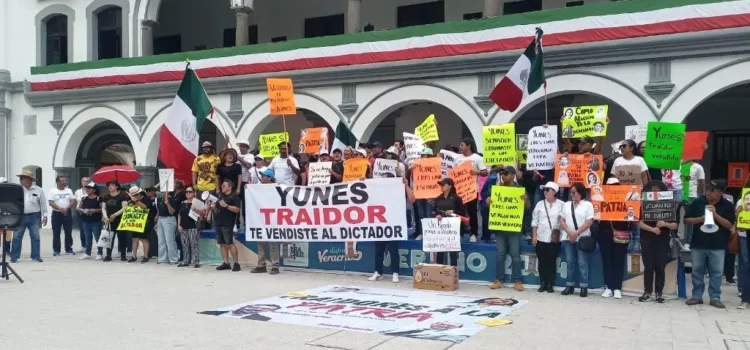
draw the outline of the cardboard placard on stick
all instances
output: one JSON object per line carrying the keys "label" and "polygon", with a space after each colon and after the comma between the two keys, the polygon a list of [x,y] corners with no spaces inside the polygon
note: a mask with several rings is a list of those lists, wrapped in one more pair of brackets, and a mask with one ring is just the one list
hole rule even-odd
{"label": "cardboard placard on stick", "polygon": [[308,128],[300,130],[299,153],[311,154],[314,155],[318,154],[329,153],[328,146],[328,127],[321,127],[319,128]]}
{"label": "cardboard placard on stick", "polygon": [[621,185],[606,185],[602,186],[605,201],[601,203],[601,220],[610,221],[626,221],[635,222],[639,221],[639,215],[641,207],[641,190],[640,186]]}
{"label": "cardboard placard on stick", "polygon": [[412,174],[415,198],[420,199],[433,199],[441,194],[441,188],[438,182],[442,179],[441,170],[441,159],[438,157],[433,157],[431,158],[422,158],[415,160],[412,169]]}
{"label": "cardboard placard on stick", "polygon": [[483,127],[483,132],[484,162],[487,166],[504,165],[510,165],[515,166],[517,157],[515,133],[515,123],[511,123],[500,125],[492,125]]}
{"label": "cardboard placard on stick", "polygon": [[453,180],[457,194],[462,198],[463,203],[467,203],[478,198],[478,194],[476,177],[472,174],[473,166],[471,161],[465,161],[460,164],[449,171],[449,177]]}
{"label": "cardboard placard on stick", "polygon": [[267,159],[272,159],[280,154],[279,149],[279,144],[282,142],[288,142],[289,136],[287,132],[282,132],[280,133],[275,133],[260,135],[259,140],[259,147],[260,155]]}
{"label": "cardboard placard on stick", "polygon": [[652,168],[664,169],[679,170],[682,162],[682,156],[685,133],[685,124],[680,123],[662,122],[649,122],[647,128],[647,133],[645,153],[644,158],[648,166]]}
{"label": "cardboard placard on stick", "polygon": [[526,162],[528,170],[549,170],[555,167],[556,156],[558,149],[557,141],[558,137],[557,132],[557,128],[549,126],[547,127],[542,126],[532,127],[528,135],[527,161]]}
{"label": "cardboard placard on stick", "polygon": [[357,158],[355,159],[349,159],[345,161],[344,166],[343,182],[356,181],[362,180],[366,179],[369,163],[368,159],[362,158]]}
{"label": "cardboard placard on stick", "polygon": [[597,106],[564,107],[561,129],[562,127],[562,138],[580,138],[585,136],[596,137],[601,137],[607,135],[608,119],[608,105],[601,105]]}
{"label": "cardboard placard on stick", "polygon": [[330,184],[331,176],[330,172],[332,168],[332,162],[328,161],[329,162],[314,162],[309,164],[307,186],[317,186],[326,185]]}
{"label": "cardboard placard on stick", "polygon": [[603,160],[601,155],[583,154],[557,154],[555,166],[555,182],[561,187],[569,187],[574,183],[578,182],[582,183],[588,188],[594,186],[598,186],[602,184],[603,168]]}
{"label": "cardboard placard on stick", "polygon": [[267,91],[269,99],[270,114],[278,116],[289,115],[297,115],[296,106],[295,102],[293,84],[291,78],[267,78]]}
{"label": "cardboard placard on stick", "polygon": [[431,114],[419,125],[415,129],[415,135],[421,138],[425,142],[438,141],[439,139],[438,130],[434,114]]}
{"label": "cardboard placard on stick", "polygon": [[159,169],[159,192],[174,192],[174,184],[175,176],[174,178],[175,173],[174,169]]}

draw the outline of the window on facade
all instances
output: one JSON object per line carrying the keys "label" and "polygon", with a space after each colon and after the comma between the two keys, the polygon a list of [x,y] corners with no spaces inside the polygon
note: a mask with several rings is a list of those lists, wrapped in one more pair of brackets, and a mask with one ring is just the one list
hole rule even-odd
{"label": "window on facade", "polygon": [[154,54],[157,55],[162,54],[175,53],[182,52],[181,35],[171,35],[162,37],[154,38],[153,45]]}
{"label": "window on facade", "polygon": [[305,18],[304,32],[305,38],[310,38],[345,34],[345,21],[344,14],[339,14],[335,15],[311,18]]}
{"label": "window on facade", "polygon": [[122,57],[122,9],[119,7],[111,7],[101,11],[97,15],[98,49],[98,59],[105,59],[118,58]]}
{"label": "window on facade", "polygon": [[55,64],[68,63],[68,44],[67,21],[67,16],[63,15],[56,15],[48,19],[45,24],[46,28],[46,64],[51,65]]}
{"label": "window on facade", "polygon": [[504,3],[503,8],[503,14],[507,15],[514,14],[530,12],[538,11],[542,11],[542,0],[519,0],[521,1],[508,2]]}
{"label": "window on facade", "polygon": [[571,1],[566,3],[566,7],[571,7],[580,6],[584,5],[584,1]]}
{"label": "window on facade", "polygon": [[[223,47],[234,47],[236,43],[236,28],[228,28],[223,31]],[[249,45],[258,44],[258,25],[252,25],[248,27]]]}
{"label": "window on facade", "polygon": [[481,12],[475,12],[473,13],[467,13],[463,14],[463,20],[469,20],[480,19],[483,17],[483,13]]}
{"label": "window on facade", "polygon": [[412,26],[437,23],[441,23],[445,21],[445,11],[444,0],[431,2],[397,7],[397,28]]}

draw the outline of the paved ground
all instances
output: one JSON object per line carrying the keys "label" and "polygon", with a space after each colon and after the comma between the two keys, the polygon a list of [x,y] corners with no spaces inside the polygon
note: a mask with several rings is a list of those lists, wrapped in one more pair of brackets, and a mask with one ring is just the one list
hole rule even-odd
{"label": "paved ground", "polygon": [[170,265],[111,263],[77,260],[77,256],[51,257],[51,233],[42,231],[43,263],[29,262],[27,243],[22,262],[14,265],[26,282],[0,281],[0,294],[3,298],[0,322],[0,349],[134,349],[147,347],[153,349],[215,349],[240,348],[284,350],[311,349],[441,349],[498,349],[502,347],[539,349],[750,349],[750,310],[742,311],[734,309],[738,302],[736,287],[725,286],[727,310],[718,310],[709,306],[687,307],[682,301],[674,300],[662,305],[652,303],[644,304],[631,297],[620,300],[604,299],[596,295],[585,299],[575,296],[551,295],[530,290],[519,293],[509,289],[490,291],[486,286],[461,284],[461,293],[481,296],[502,295],[530,301],[530,304],[510,315],[513,325],[487,329],[460,344],[426,341],[369,334],[198,315],[197,312],[331,284],[374,286],[382,288],[412,288],[408,279],[395,286],[389,281],[367,282],[363,276],[283,271],[279,276],[249,275],[247,266],[240,272],[218,272],[211,267],[178,269]]}

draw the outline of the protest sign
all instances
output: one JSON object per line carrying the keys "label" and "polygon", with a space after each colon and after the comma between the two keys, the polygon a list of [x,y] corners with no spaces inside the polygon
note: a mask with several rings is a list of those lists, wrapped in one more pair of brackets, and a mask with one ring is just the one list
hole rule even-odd
{"label": "protest sign", "polygon": [[473,166],[471,161],[465,161],[449,171],[449,177],[453,179],[457,195],[462,198],[463,204],[478,199],[478,193],[476,176],[472,174]]}
{"label": "protest sign", "polygon": [[685,131],[685,124],[680,123],[662,122],[649,122],[647,128],[647,135],[644,159],[649,167],[653,168],[679,170],[682,162],[682,154]]}
{"label": "protest sign", "polygon": [[509,165],[516,166],[516,155],[515,123],[508,124],[485,126],[483,130],[484,163],[488,166],[501,165]]}
{"label": "protest sign", "polygon": [[635,222],[639,221],[639,215],[641,207],[641,190],[640,186],[619,185],[608,185],[603,186],[604,202],[601,203],[601,220],[610,221],[630,221]]}
{"label": "protest sign", "polygon": [[448,171],[454,167],[458,164],[458,160],[460,155],[457,153],[446,150],[440,150],[439,155],[442,160],[441,163],[441,172],[443,178],[448,177]]}
{"label": "protest sign", "polygon": [[281,142],[288,141],[289,137],[288,132],[283,132],[279,133],[275,133],[260,135],[259,140],[259,147],[260,155],[266,159],[270,159],[279,155],[279,145]]}
{"label": "protest sign", "polygon": [[532,128],[529,133],[528,146],[528,151],[527,170],[547,170],[555,168],[556,157],[558,149],[557,142],[558,137],[557,132],[557,128],[551,127],[538,126]]}
{"label": "protest sign", "polygon": [[297,114],[292,80],[288,78],[267,78],[267,91],[269,99],[270,115],[295,115]]}
{"label": "protest sign", "polygon": [[435,218],[429,218],[421,219],[422,229],[422,250],[425,252],[456,252],[461,251],[461,237],[460,233],[461,221],[459,217],[444,217],[439,221]]}
{"label": "protest sign", "polygon": [[738,211],[737,222],[737,227],[743,229],[750,229],[750,188],[743,188],[742,193],[740,200],[741,206],[740,211]]}
{"label": "protest sign", "polygon": [[441,170],[441,159],[438,157],[433,157],[429,158],[422,158],[415,160],[412,169],[412,174],[414,193],[416,199],[433,199],[441,194],[441,186],[437,183],[442,179]]}
{"label": "protest sign", "polygon": [[643,199],[642,204],[642,220],[647,221],[677,221],[677,216],[676,212],[678,207],[677,202],[673,200],[673,191],[664,191],[662,192],[643,192],[642,195]]}
{"label": "protest sign", "polygon": [[415,135],[421,138],[425,142],[438,141],[439,139],[438,130],[434,114],[431,114],[419,125],[415,129]]}
{"label": "protest sign", "polygon": [[308,174],[308,186],[317,186],[326,185],[330,184],[331,176],[332,162],[328,161],[329,162],[317,162],[309,163]]}
{"label": "protest sign", "polygon": [[[460,343],[495,323],[488,320],[501,320],[529,302],[523,300],[507,299],[497,296],[487,298],[450,293],[412,290],[381,289],[357,286],[337,286],[329,285],[221,308],[202,312],[200,314],[244,320],[256,320],[276,323],[276,329],[288,329],[284,324],[325,328],[375,334],[391,337],[395,336],[413,338],[415,343],[428,344],[423,340]],[[415,279],[430,280],[434,277],[419,274]],[[358,337],[351,333],[348,337]]]}
{"label": "protest sign", "polygon": [[602,185],[603,167],[603,160],[601,155],[585,154],[556,154],[555,181],[560,187],[569,187],[574,183],[578,182],[582,183],[588,188],[594,186]]}
{"label": "protest sign", "polygon": [[732,162],[728,164],[728,187],[738,188],[742,188],[745,182],[748,178],[748,174],[750,169],[750,164],[746,163]]}
{"label": "protest sign", "polygon": [[159,183],[159,192],[170,192],[174,191],[174,169],[158,169]]}
{"label": "protest sign", "polygon": [[128,205],[124,210],[121,217],[119,226],[117,228],[118,231],[127,231],[139,233],[143,233],[145,229],[146,224],[148,217],[149,209],[142,209],[133,205]]}
{"label": "protest sign", "polygon": [[409,133],[403,132],[404,146],[404,151],[406,154],[406,164],[410,166],[412,165],[414,161],[420,157],[420,153],[424,148],[424,141],[416,135]]}
{"label": "protest sign", "polygon": [[270,184],[251,184],[246,187],[245,195],[247,228],[246,237],[247,241],[297,242],[310,242],[383,241],[406,240],[408,236],[406,225],[404,187],[401,178],[388,178],[349,182],[313,187]]}
{"label": "protest sign", "polygon": [[396,177],[397,173],[398,161],[394,159],[390,159],[376,158],[373,169],[373,178],[377,178]]}
{"label": "protest sign", "polygon": [[494,185],[491,190],[491,200],[488,224],[490,230],[496,230],[508,232],[521,232],[523,221],[523,217],[525,209],[525,204],[523,197],[525,194],[525,189],[521,187],[500,186]]}
{"label": "protest sign", "polygon": [[344,167],[343,182],[356,181],[365,179],[367,176],[367,172],[369,165],[369,160],[365,158],[354,158],[344,161]]}
{"label": "protest sign", "polygon": [[562,127],[562,138],[580,138],[585,136],[596,137],[606,136],[608,124],[607,116],[608,116],[608,105],[600,105],[597,106],[564,107],[561,129]]}
{"label": "protest sign", "polygon": [[683,146],[682,160],[685,161],[691,160],[698,161],[703,159],[703,155],[705,150],[704,145],[706,145],[707,140],[709,133],[708,131],[687,131],[685,135]]}
{"label": "protest sign", "polygon": [[528,156],[528,140],[529,142],[528,134],[516,134],[516,147],[517,157],[519,164],[526,164]]}
{"label": "protest sign", "polygon": [[299,153],[302,153],[314,155],[318,154],[329,153],[328,140],[328,127],[322,127],[320,128],[308,128],[300,130]]}
{"label": "protest sign", "polygon": [[647,135],[647,127],[638,125],[625,126],[625,139],[633,140],[637,144],[641,142],[646,140]]}
{"label": "protest sign", "polygon": [[640,165],[634,164],[628,164],[624,165],[619,165],[614,168],[615,172],[615,177],[619,179],[620,184],[625,185],[642,185],[641,169]]}

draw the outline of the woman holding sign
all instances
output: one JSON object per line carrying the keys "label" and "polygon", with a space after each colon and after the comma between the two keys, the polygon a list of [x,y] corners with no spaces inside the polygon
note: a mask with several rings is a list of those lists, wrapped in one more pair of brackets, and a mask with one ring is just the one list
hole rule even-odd
{"label": "woman holding sign", "polygon": [[[669,258],[670,234],[671,230],[677,230],[679,223],[678,221],[640,221],[642,254],[642,258],[644,265],[644,293],[638,300],[641,302],[650,301],[655,291],[655,301],[662,304],[665,300],[662,295],[662,291],[665,283],[665,268]],[[655,192],[664,192],[669,191],[666,185],[660,181],[650,181],[644,187],[644,191]],[[679,221],[679,214],[677,218]]]}
{"label": "woman holding sign", "polygon": [[[383,274],[383,261],[385,252],[388,251],[391,259],[392,281],[394,283],[399,283],[399,271],[400,269],[398,249],[398,241],[377,241],[375,244],[375,264],[376,270],[368,280],[371,281],[377,281]],[[415,199],[412,189],[409,186],[408,178],[403,177],[403,181],[405,190],[405,194],[407,203],[414,203]]]}
{"label": "woman holding sign", "polygon": [[[576,280],[581,288],[580,297],[587,297],[588,277],[588,260],[591,253],[580,250],[579,243],[582,237],[590,237],[591,233],[590,228],[593,224],[594,212],[593,205],[588,201],[584,199],[586,196],[586,187],[581,183],[573,183],[570,189],[570,193],[571,201],[564,204],[564,212],[560,219],[560,223],[562,230],[561,234],[567,262],[567,276],[566,287],[561,295],[569,295],[574,293]],[[578,278],[576,278],[576,272],[578,272]]]}
{"label": "woman holding sign", "polygon": [[196,220],[200,215],[197,210],[193,210],[193,203],[195,199],[195,192],[194,187],[190,186],[185,189],[185,200],[179,203],[178,228],[184,252],[182,261],[177,267],[185,267],[193,264],[195,268],[199,268],[199,241],[200,235],[197,229],[197,225]]}
{"label": "woman holding sign", "polygon": [[[602,297],[606,298],[613,297],[616,299],[622,298],[621,288],[624,276],[623,273],[625,267],[627,251],[631,236],[630,231],[630,222],[626,221],[600,221],[597,239],[599,245],[603,266],[603,272],[605,287]],[[617,178],[612,177],[607,181],[607,185],[619,185]],[[596,187],[599,191],[601,193],[601,187]],[[600,193],[600,201],[604,199]]]}
{"label": "woman holding sign", "polygon": [[[125,231],[118,231],[121,216],[127,204],[129,199],[127,195],[121,191],[120,184],[116,181],[112,181],[107,184],[109,192],[105,195],[101,197],[102,204],[101,205],[104,223],[109,226],[108,230],[113,233],[116,233],[118,242],[118,249],[120,253],[121,261],[126,261],[127,235]],[[106,252],[106,256],[103,261],[112,261],[112,248],[108,248]]]}
{"label": "woman holding sign", "polygon": [[[466,216],[466,208],[461,197],[457,195],[453,179],[449,178],[445,178],[438,182],[441,187],[442,192],[438,197],[433,200],[433,216],[440,221],[443,217],[462,216]],[[450,266],[457,266],[458,258],[458,252],[449,252],[450,262]],[[436,257],[437,263],[445,264],[445,252],[438,252]]]}

